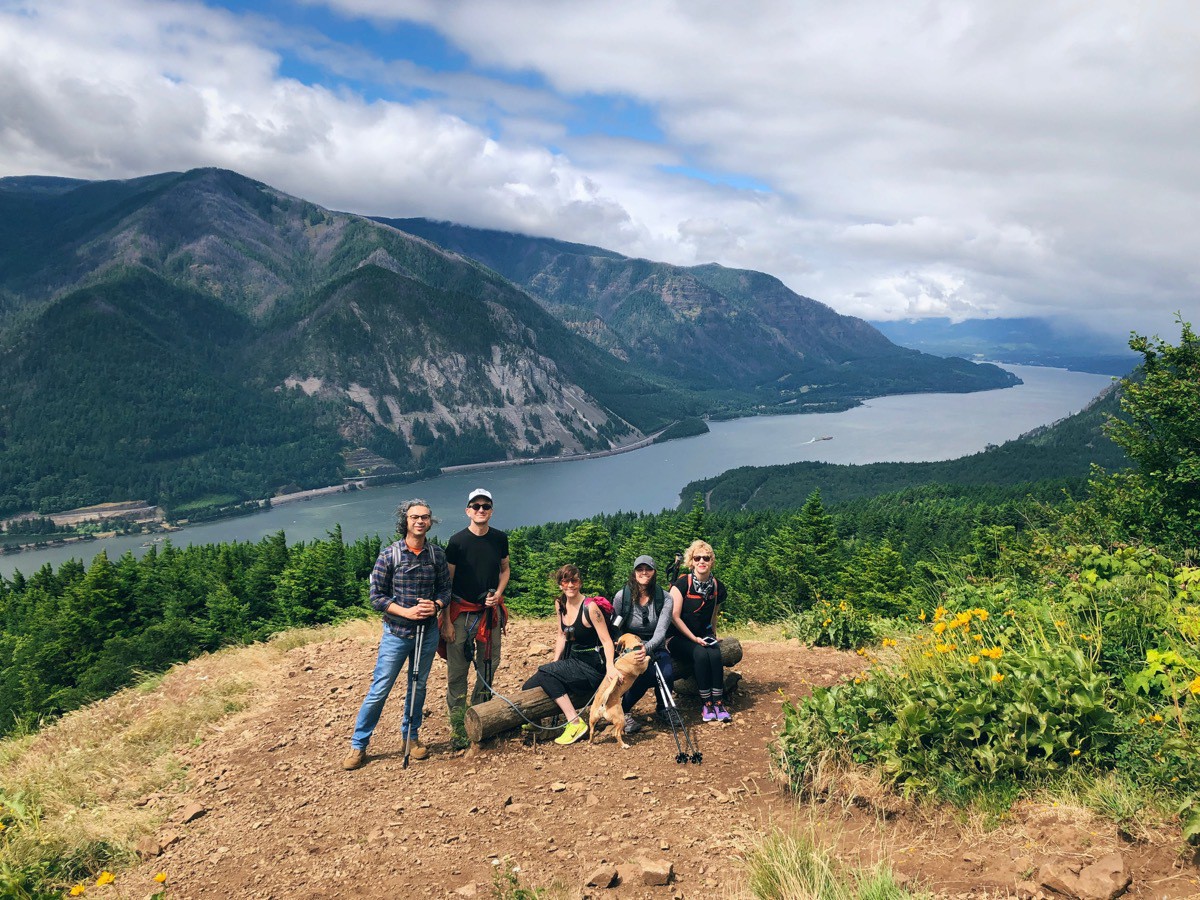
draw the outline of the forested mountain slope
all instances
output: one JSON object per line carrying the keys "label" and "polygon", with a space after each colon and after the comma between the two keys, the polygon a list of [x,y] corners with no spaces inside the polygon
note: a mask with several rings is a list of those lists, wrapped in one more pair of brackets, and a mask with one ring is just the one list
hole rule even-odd
{"label": "forested mountain slope", "polygon": [[[935,357],[896,346],[865,321],[837,313],[817,301],[797,295],[772,275],[711,265],[687,267],[629,258],[601,248],[417,219],[379,219],[479,261],[527,290],[565,323],[617,357],[695,390],[748,393],[750,403],[776,411],[844,406],[868,396],[925,391],[970,391],[1012,385],[1016,377],[997,367]],[[724,402],[736,408],[747,401],[729,396]]]}
{"label": "forested mountain slope", "polygon": [[0,514],[32,508],[44,511],[131,496],[172,504],[218,495],[233,500],[264,496],[284,485],[315,486],[338,480],[341,448],[368,447],[407,470],[424,470],[449,463],[605,448],[699,410],[694,400],[644,377],[569,330],[511,282],[473,262],[371,220],[326,210],[231,172],[206,169],[117,182],[0,178],[0,373],[9,389],[0,406]]}

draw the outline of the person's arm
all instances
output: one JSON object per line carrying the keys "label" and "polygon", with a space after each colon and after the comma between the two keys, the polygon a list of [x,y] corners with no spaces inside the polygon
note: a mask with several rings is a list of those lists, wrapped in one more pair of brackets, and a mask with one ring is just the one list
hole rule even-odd
{"label": "person's arm", "polygon": [[602,646],[605,658],[606,676],[611,677],[619,681],[621,676],[615,667],[614,647],[612,638],[609,632],[607,622],[603,613],[596,611],[589,617],[592,621],[592,626],[596,632]]}
{"label": "person's arm", "polygon": [[558,621],[559,625],[554,652],[553,661],[557,662],[562,658],[566,648],[566,635],[562,625],[562,617],[561,612],[558,615]]}
{"label": "person's arm", "polygon": [[[453,643],[455,636],[455,629],[453,620],[449,616],[448,607],[439,611],[438,618],[438,624],[440,636],[448,643]],[[447,561],[450,582],[453,586],[453,582],[456,565]]]}
{"label": "person's arm", "polygon": [[654,632],[649,640],[645,642],[645,653],[650,654],[657,652],[664,644],[668,630],[673,620],[673,612],[675,605],[673,591],[665,593],[663,607],[656,623]]}
{"label": "person's arm", "polygon": [[392,579],[393,571],[391,547],[386,545],[380,552],[369,579],[369,597],[372,608],[379,612],[385,613],[392,600]]}
{"label": "person's arm", "polygon": [[500,560],[499,569],[499,577],[497,586],[491,596],[485,601],[487,606],[494,606],[502,602],[504,593],[510,579],[510,569],[509,558],[506,556]]}

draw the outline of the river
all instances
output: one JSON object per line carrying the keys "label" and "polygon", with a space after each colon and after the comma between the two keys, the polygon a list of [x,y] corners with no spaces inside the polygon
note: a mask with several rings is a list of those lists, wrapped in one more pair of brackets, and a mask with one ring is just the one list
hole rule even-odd
{"label": "river", "polygon": [[[977,452],[1082,409],[1112,380],[1110,376],[1005,364],[1025,382],[1018,387],[966,394],[917,394],[873,399],[859,407],[839,413],[757,417],[710,423],[711,433],[602,458],[517,466],[445,475],[413,484],[391,485],[288,504],[248,516],[188,527],[168,537],[177,545],[256,540],[283,529],[290,542],[323,537],[339,522],[347,540],[374,533],[385,537],[393,532],[395,507],[403,498],[426,498],[441,521],[432,532],[444,539],[465,525],[464,509],[469,489],[482,485],[495,494],[495,526],[503,529],[622,511],[654,512],[677,506],[683,485],[737,467],[771,465],[807,460],[856,464],[887,461],[928,461],[949,459]],[[148,535],[132,535],[0,557],[0,574],[10,577],[18,569],[28,575],[48,562],[56,566],[73,557],[87,562],[103,549],[113,560],[127,551],[142,554]]]}

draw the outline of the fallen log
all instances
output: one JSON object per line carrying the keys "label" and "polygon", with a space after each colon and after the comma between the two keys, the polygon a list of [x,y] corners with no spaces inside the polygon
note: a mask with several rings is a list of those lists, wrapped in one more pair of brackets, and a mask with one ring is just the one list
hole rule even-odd
{"label": "fallen log", "polygon": [[[498,697],[468,708],[464,720],[466,735],[472,742],[477,743],[519,726],[528,720],[536,722],[559,713],[558,705],[539,687],[516,692],[505,700]],[[691,696],[696,693],[690,664],[676,660],[676,693]],[[743,654],[742,646],[736,638],[722,638],[719,643],[723,665],[729,667],[741,661]],[[740,680],[740,675],[726,672],[726,692],[732,692]],[[571,695],[572,704],[579,710],[589,699],[588,695]]]}

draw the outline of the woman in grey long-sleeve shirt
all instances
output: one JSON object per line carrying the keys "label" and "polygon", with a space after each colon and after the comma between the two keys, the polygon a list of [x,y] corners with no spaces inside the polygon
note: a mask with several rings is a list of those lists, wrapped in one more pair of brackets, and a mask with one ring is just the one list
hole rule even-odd
{"label": "woman in grey long-sleeve shirt", "polygon": [[[650,661],[647,670],[637,678],[622,699],[622,707],[626,714],[625,733],[637,733],[643,726],[629,712],[656,682],[655,663],[659,666],[668,685],[672,684],[674,679],[672,660],[664,645],[672,621],[673,597],[657,586],[656,569],[652,556],[638,556],[626,585],[613,597],[614,623],[617,627],[618,634],[633,633],[644,641],[643,651]],[[655,690],[656,706],[660,712],[663,708],[663,697]]]}

